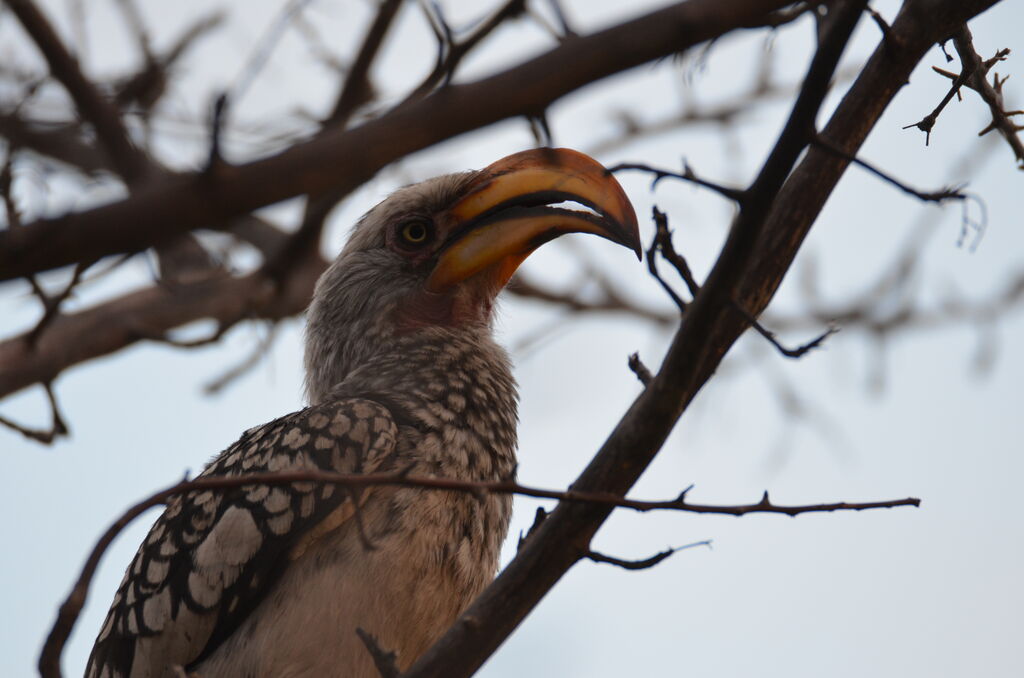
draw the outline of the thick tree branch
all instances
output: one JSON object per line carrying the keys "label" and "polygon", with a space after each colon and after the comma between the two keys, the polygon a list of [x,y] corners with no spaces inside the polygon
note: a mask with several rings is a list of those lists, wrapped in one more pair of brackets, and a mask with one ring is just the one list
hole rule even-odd
{"label": "thick tree branch", "polygon": [[[638,397],[573,488],[624,494],[651,462],[681,414],[748,324],[732,310],[733,299],[757,315],[771,298],[818,213],[849,162],[812,148],[789,177],[770,175],[754,184],[749,215],[767,211],[763,225],[748,215],[748,225],[737,224],[733,231],[757,243],[725,248],[697,299],[691,303],[665,360],[655,379]],[[484,591],[449,631],[406,672],[406,678],[470,676],[577,560],[610,511],[604,507],[562,503],[540,527],[490,587]],[[910,1],[892,24],[893,38],[878,48],[833,115],[824,133],[847,152],[855,152],[927,49],[961,23],[993,3],[989,0],[956,2]],[[773,158],[780,168],[802,148],[783,139]],[[806,145],[814,131],[810,126],[795,132]],[[777,194],[767,191],[773,183],[783,187]]]}
{"label": "thick tree branch", "polygon": [[224,328],[248,318],[278,319],[298,314],[307,306],[316,280],[328,263],[316,255],[289,268],[285,278],[275,284],[259,272],[238,278],[220,277],[173,285],[158,285],[126,295],[84,311],[54,317],[33,344],[30,332],[0,342],[0,398],[39,382],[50,382],[66,368],[121,349],[141,340],[164,337],[169,330],[200,319],[211,319]]}
{"label": "thick tree branch", "polygon": [[388,163],[441,141],[507,118],[531,115],[548,107],[552,102],[590,82],[682,50],[762,19],[768,12],[786,4],[784,0],[689,0],[594,34],[565,42],[544,54],[491,77],[466,85],[450,85],[424,98],[402,104],[385,115],[350,130],[334,130],[268,158],[238,166],[224,166],[213,172],[171,177],[124,200],[76,214],[41,220],[17,230],[0,231],[0,281],[111,254],[141,250],[189,230],[220,227],[226,220],[297,195],[335,190],[344,194],[363,183]]}

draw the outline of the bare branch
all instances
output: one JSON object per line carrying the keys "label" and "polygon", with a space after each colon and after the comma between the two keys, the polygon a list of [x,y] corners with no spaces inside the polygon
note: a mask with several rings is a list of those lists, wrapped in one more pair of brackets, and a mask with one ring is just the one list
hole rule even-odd
{"label": "bare branch", "polygon": [[655,279],[676,305],[680,313],[685,313],[687,304],[661,276],[657,268],[658,254],[666,244],[671,247],[670,235],[667,229],[667,216],[654,206],[652,210],[657,229],[655,237],[646,253],[647,264],[649,273]]}
{"label": "bare branch", "polygon": [[[402,104],[386,114],[351,130],[334,130],[271,157],[209,173],[176,175],[124,200],[75,214],[36,222],[16,231],[0,231],[0,281],[90,258],[140,250],[190,229],[223,227],[229,219],[298,194],[316,194],[332,190],[345,194],[390,162],[455,135],[505,119],[530,115],[547,108],[553,101],[587,83],[680,50],[758,20],[785,0],[689,0],[594,34],[566,42],[533,59],[472,84],[449,86],[441,93]],[[519,93],[513,100],[506,95],[511,91]],[[621,46],[609,51],[609,43]]]}
{"label": "bare branch", "polygon": [[639,170],[655,174],[651,184],[652,191],[662,179],[673,178],[690,182],[709,189],[733,201],[742,204],[744,197],[744,190],[725,186],[706,180],[702,179],[695,174],[689,164],[684,161],[684,169],[682,174],[657,168],[642,163],[622,163],[609,168],[608,172],[615,172],[627,170]]}
{"label": "bare branch", "polygon": [[30,350],[25,333],[0,342],[0,396],[16,392],[35,383],[51,381],[66,368],[121,349],[143,339],[161,340],[169,330],[199,319],[210,318],[222,326],[229,326],[245,318],[279,319],[297,314],[307,307],[316,280],[328,264],[318,255],[291,267],[282,283],[274,284],[257,272],[240,278],[214,278],[176,285],[158,285],[131,293],[80,312],[55,317]]}
{"label": "bare branch", "polygon": [[971,32],[965,24],[954,37],[954,44],[964,66],[964,72],[970,72],[968,83],[971,88],[978,92],[989,107],[992,117],[992,123],[978,134],[982,135],[993,129],[998,129],[1012,149],[1017,160],[1019,169],[1024,169],[1024,144],[1017,133],[1024,127],[1011,121],[1012,116],[1024,114],[1024,111],[1005,111],[1002,93],[1002,86],[1006,79],[1000,81],[997,73],[994,77],[994,84],[989,84],[986,79],[987,72],[998,62],[1005,59],[1009,53],[1008,49],[1002,50],[993,58],[983,62],[975,50]]}
{"label": "bare branch", "polygon": [[[746,91],[721,103],[703,106],[688,104],[683,107],[681,112],[650,120],[638,120],[634,114],[624,110],[618,111],[615,116],[621,123],[622,130],[592,145],[588,152],[596,156],[601,156],[621,148],[631,142],[649,137],[663,134],[696,125],[712,125],[725,131],[736,125],[741,117],[749,115],[755,110],[757,105],[792,96],[799,85],[774,83],[771,78],[770,60],[766,57],[762,62],[756,77]],[[837,73],[835,79],[837,83],[848,82],[859,73],[860,68],[844,68]]]}
{"label": "bare branch", "polygon": [[70,297],[85,271],[89,268],[90,264],[81,262],[75,266],[73,274],[66,286],[55,296],[46,295],[37,284],[34,278],[30,278],[30,282],[42,302],[44,309],[43,315],[32,330],[27,334],[26,339],[30,347],[35,345],[39,337],[45,329],[59,313],[61,304]]}
{"label": "bare branch", "polygon": [[[726,351],[748,325],[732,311],[735,299],[757,314],[768,304],[819,211],[849,163],[811,148],[797,167],[791,165],[814,136],[813,121],[839,52],[835,43],[845,43],[860,5],[834,4],[838,18],[821,44],[790,122],[751,192],[750,197],[716,265],[689,309],[656,378],[638,397],[574,486],[582,490],[601,490],[624,493],[646,469],[680,415],[719,364]],[[406,672],[406,678],[469,676],[535,604],[575,562],[575,545],[589,539],[608,516],[608,510],[590,505],[561,504],[491,586],[480,595],[464,614],[478,624],[457,623]],[[880,44],[836,109],[823,133],[847,149],[857,149],[928,48],[953,28],[992,3],[967,1],[947,4],[926,12],[906,4],[891,26],[902,47],[896,57]]]}
{"label": "bare branch", "polygon": [[376,16],[365,36],[361,47],[346,78],[345,83],[329,116],[326,123],[333,126],[344,127],[355,111],[373,98],[373,88],[368,76],[371,67],[398,11],[402,4],[401,0],[382,0]]}
{"label": "bare branch", "polygon": [[310,0],[288,0],[287,4],[281,9],[275,19],[265,31],[255,51],[251,53],[239,75],[235,80],[230,96],[231,100],[240,100],[267,63],[283,35],[296,16],[309,4]]}
{"label": "bare branch", "polygon": [[[476,495],[487,493],[514,494],[577,503],[627,508],[639,511],[672,510],[740,516],[756,512],[779,513],[792,516],[808,512],[856,511],[903,506],[919,506],[920,500],[911,498],[881,502],[820,504],[803,506],[782,506],[771,504],[767,494],[756,504],[725,506],[693,504],[686,501],[686,491],[675,499],[664,501],[645,501],[631,500],[610,494],[571,490],[563,491],[547,490],[520,485],[512,481],[471,481],[445,478],[409,476],[407,470],[391,473],[349,474],[320,471],[298,471],[255,473],[232,476],[211,476],[182,481],[170,487],[155,493],[131,507],[107,529],[93,548],[73,589],[60,608],[57,619],[44,645],[39,662],[40,674],[45,677],[59,676],[60,655],[85,603],[91,582],[101,558],[116,536],[131,522],[149,509],[165,503],[172,497],[193,491],[233,489],[258,484],[275,486],[303,482],[329,483],[345,487],[351,492],[361,488],[384,485],[464,492]],[[352,495],[353,506],[358,506],[358,496]]]}
{"label": "bare branch", "polygon": [[798,359],[810,351],[821,346],[827,338],[839,331],[838,327],[832,326],[815,338],[792,349],[786,347],[781,344],[774,333],[768,330],[753,316],[744,309],[736,302],[735,307],[736,311],[763,337],[782,355],[789,358]]}
{"label": "bare branch", "polygon": [[669,229],[667,215],[654,207],[653,216],[656,226],[656,234],[655,239],[658,251],[674,268],[686,285],[692,298],[696,298],[700,289],[685,258],[675,250],[672,240],[672,234]]}
{"label": "bare branch", "polygon": [[20,425],[6,417],[0,416],[0,424],[20,433],[28,438],[47,445],[52,443],[55,439],[68,434],[68,429],[61,413],[51,384],[47,382],[43,384],[51,412],[51,427],[46,430],[30,428]]}
{"label": "bare branch", "polygon": [[579,36],[570,26],[565,12],[561,4],[560,0],[549,0],[549,4],[558,22],[560,30],[560,37],[563,39]]}
{"label": "bare branch", "polygon": [[36,44],[48,62],[52,75],[63,84],[86,120],[92,124],[119,173],[131,182],[141,179],[149,169],[149,162],[144,155],[132,142],[115,106],[97,90],[79,69],[77,61],[67,50],[46,18],[31,0],[7,0],[7,3]]}
{"label": "bare branch", "polygon": [[626,560],[613,557],[590,550],[583,556],[593,562],[609,564],[632,571],[652,568],[679,551],[700,546],[711,547],[711,540],[705,540],[681,546],[668,549],[643,560]]}
{"label": "bare branch", "polygon": [[962,187],[947,187],[934,191],[925,192],[913,188],[854,155],[847,153],[824,137],[817,135],[813,142],[816,146],[845,159],[859,166],[902,191],[922,201],[933,202],[940,204],[947,201],[962,201],[967,199],[968,195],[962,192]]}
{"label": "bare branch", "polygon": [[628,363],[630,370],[634,372],[641,383],[646,387],[651,383],[654,377],[648,368],[643,363],[640,358],[638,353],[635,352],[629,356]]}
{"label": "bare branch", "polygon": [[598,278],[601,295],[598,299],[586,299],[576,293],[561,293],[546,288],[532,281],[521,272],[516,274],[506,291],[520,298],[536,300],[565,307],[571,312],[588,313],[625,313],[664,326],[672,325],[679,319],[676,313],[666,313],[628,300]]}
{"label": "bare branch", "polygon": [[204,385],[203,390],[206,395],[215,395],[258,365],[260,360],[269,353],[277,334],[277,323],[270,323],[265,337],[260,340],[254,350],[243,360],[219,376]]}
{"label": "bare branch", "polygon": [[47,158],[51,158],[88,174],[112,170],[111,163],[106,154],[81,140],[78,124],[44,124],[24,119],[19,114],[4,112],[0,114],[0,135],[9,141],[12,147],[27,149]]}
{"label": "bare branch", "polygon": [[400,672],[397,667],[396,662],[396,654],[392,651],[386,651],[381,648],[374,636],[360,627],[356,627],[356,633],[363,642],[371,656],[378,671],[382,678],[400,678]]}
{"label": "bare branch", "polygon": [[418,99],[424,96],[440,84],[448,84],[463,58],[499,26],[506,21],[523,13],[525,9],[525,0],[507,0],[504,4],[467,36],[460,40],[455,40],[447,23],[440,17],[436,17],[427,10],[427,16],[438,40],[439,53],[435,68],[409,96],[407,101]]}

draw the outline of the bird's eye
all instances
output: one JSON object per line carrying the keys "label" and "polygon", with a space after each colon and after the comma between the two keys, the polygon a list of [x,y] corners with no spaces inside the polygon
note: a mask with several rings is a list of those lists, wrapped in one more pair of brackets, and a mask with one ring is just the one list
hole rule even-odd
{"label": "bird's eye", "polygon": [[430,240],[432,233],[432,228],[427,222],[420,220],[414,220],[401,225],[399,229],[399,233],[402,244],[408,247],[419,247],[425,244]]}

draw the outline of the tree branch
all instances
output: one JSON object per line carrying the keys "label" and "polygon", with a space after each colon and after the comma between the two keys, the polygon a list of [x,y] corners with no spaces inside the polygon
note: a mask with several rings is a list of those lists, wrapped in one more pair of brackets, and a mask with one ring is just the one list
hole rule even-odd
{"label": "tree branch", "polygon": [[170,177],[124,200],[71,215],[40,220],[15,231],[0,231],[0,280],[6,280],[92,258],[144,249],[188,230],[222,227],[231,218],[296,195],[335,190],[345,195],[390,162],[454,136],[509,118],[532,115],[585,84],[693,46],[764,18],[767,12],[786,4],[785,0],[689,0],[594,34],[565,42],[544,54],[491,77],[466,85],[451,85],[420,100],[406,102],[386,114],[351,130],[332,130],[311,141],[300,143],[274,156],[238,166],[225,166],[212,173],[195,173]]}
{"label": "tree branch", "polygon": [[704,540],[682,546],[668,549],[643,560],[626,560],[610,556],[591,550],[586,553],[584,557],[596,563],[610,564],[624,569],[633,571],[652,568],[679,551],[700,546],[711,546],[711,540]]}
{"label": "tree branch", "polygon": [[[639,511],[667,510],[740,516],[756,512],[779,513],[792,516],[809,512],[856,511],[903,506],[919,506],[920,500],[912,498],[880,502],[823,504],[800,506],[781,506],[770,503],[767,491],[760,502],[746,505],[720,506],[688,503],[685,490],[675,499],[663,501],[639,501],[604,493],[547,490],[521,485],[512,481],[471,481],[445,478],[409,476],[406,470],[388,473],[354,474],[308,470],[243,474],[234,476],[212,476],[183,481],[155,493],[131,507],[108,528],[94,546],[71,592],[59,610],[58,617],[44,645],[39,662],[40,674],[45,678],[60,678],[60,656],[86,600],[91,582],[101,558],[118,534],[134,520],[153,507],[164,504],[173,497],[195,491],[234,489],[256,484],[276,486],[302,482],[330,483],[344,487],[351,491],[372,486],[397,486],[461,492],[477,495],[485,493],[511,494],[558,500],[565,502],[627,508]],[[377,662],[378,658],[372,647],[366,643]]]}
{"label": "tree branch", "polygon": [[[780,141],[785,150],[766,166],[786,167],[786,176],[772,169],[769,179],[755,183],[748,206],[750,225],[733,231],[751,232],[757,246],[726,247],[697,299],[690,305],[657,377],[637,398],[573,488],[583,491],[605,491],[624,495],[649,464],[682,413],[747,325],[733,310],[733,299],[759,313],[772,297],[807,232],[848,163],[812,148],[792,173],[785,162],[802,150],[796,142]],[[546,519],[513,560],[438,642],[406,672],[405,678],[470,676],[574,563],[610,511],[604,507],[563,503]],[[896,38],[877,48],[865,68],[838,107],[824,133],[849,151],[859,146],[930,45],[960,23],[989,6],[992,1],[927,2],[909,1],[891,27]],[[810,125],[794,132],[805,146],[814,130]],[[783,187],[776,194],[767,190],[773,183]],[[826,50],[835,37],[822,42]]]}
{"label": "tree branch", "polygon": [[317,255],[291,267],[283,282],[275,285],[258,272],[239,278],[221,277],[174,285],[156,285],[98,305],[88,310],[54,317],[32,345],[29,332],[0,342],[0,397],[16,392],[35,383],[51,381],[66,368],[121,349],[140,340],[164,336],[169,330],[196,320],[210,318],[223,327],[247,318],[279,319],[300,313],[307,305],[317,279],[328,263]]}
{"label": "tree branch", "polygon": [[398,11],[403,0],[382,0],[376,16],[365,36],[361,47],[346,78],[345,83],[326,122],[331,126],[344,127],[353,114],[358,108],[372,99],[373,88],[368,76],[369,71]]}
{"label": "tree branch", "polygon": [[1004,59],[1009,50],[1004,50],[1005,54],[997,54],[995,58],[984,63],[975,50],[972,35],[965,23],[954,37],[954,44],[961,59],[965,72],[970,73],[967,84],[978,93],[989,107],[992,118],[991,124],[980,132],[979,136],[997,128],[1012,149],[1020,169],[1024,169],[1024,143],[1017,134],[1023,127],[1010,121],[1011,116],[1024,114],[1024,111],[1005,111],[1002,93],[1002,85],[1006,80],[1000,81],[997,74],[994,78],[995,86],[987,82],[986,75],[988,70],[997,62]]}
{"label": "tree branch", "polygon": [[145,155],[132,143],[115,106],[97,90],[93,84],[82,74],[77,61],[66,49],[47,19],[31,0],[6,0],[8,5],[41,51],[49,65],[51,73],[66,89],[84,118],[92,124],[118,172],[130,183],[142,179],[149,167],[149,162]]}
{"label": "tree branch", "polygon": [[362,641],[370,654],[379,673],[382,678],[400,678],[400,672],[397,667],[396,662],[396,655],[394,651],[386,651],[382,649],[374,636],[360,627],[356,627],[356,633]]}

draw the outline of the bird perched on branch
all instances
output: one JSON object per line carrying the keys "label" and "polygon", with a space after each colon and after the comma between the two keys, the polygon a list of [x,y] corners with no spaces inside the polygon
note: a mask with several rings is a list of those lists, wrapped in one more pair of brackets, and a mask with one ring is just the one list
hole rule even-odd
{"label": "bird perched on branch", "polygon": [[[515,473],[517,396],[508,356],[491,336],[495,299],[521,262],[537,247],[567,232],[590,232],[641,252],[635,212],[616,180],[591,158],[567,149],[537,149],[511,155],[482,170],[443,176],[398,190],[360,219],[343,251],[318,282],[308,316],[305,362],[310,407],[249,430],[205,469],[205,477],[308,469],[352,473],[408,470],[410,474],[483,481],[510,479]],[[153,678],[193,673],[204,678],[371,678],[380,674],[356,629],[372,635],[381,649],[394,652],[402,670],[427,649],[492,579],[510,518],[511,497],[375,485],[357,491],[330,484],[298,482],[285,486],[248,485],[239,489],[195,491],[172,499],[140,547],[117,592],[88,662],[86,678]]]}

